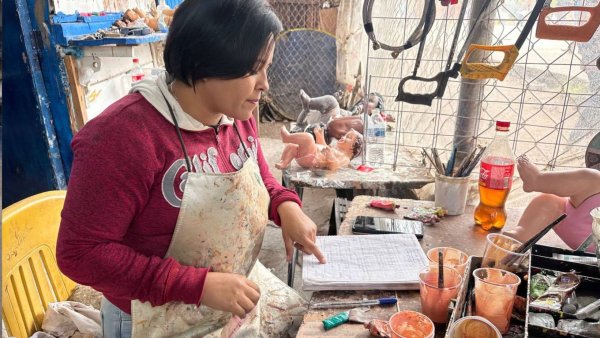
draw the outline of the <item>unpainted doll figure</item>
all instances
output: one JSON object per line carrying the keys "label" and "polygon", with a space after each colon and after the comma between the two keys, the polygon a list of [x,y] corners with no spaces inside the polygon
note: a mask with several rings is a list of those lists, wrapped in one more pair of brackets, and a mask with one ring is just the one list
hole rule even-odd
{"label": "unpainted doll figure", "polygon": [[297,163],[304,168],[311,169],[322,169],[334,171],[340,168],[348,165],[351,160],[359,155],[362,151],[363,139],[362,135],[352,129],[339,139],[335,145],[329,147],[325,142],[323,129],[319,128],[314,128],[315,138],[310,134],[305,132],[295,133],[289,133],[284,125],[281,129],[281,138],[285,145],[280,161],[274,166],[279,169],[284,169],[288,167],[293,158]]}
{"label": "unpainted doll figure", "polygon": [[[300,96],[302,104],[302,110],[297,119],[296,126],[292,129],[292,133],[303,131],[311,132],[315,125],[326,125],[325,139],[328,144],[334,139],[339,139],[347,133],[351,128],[363,135],[363,100],[359,101],[353,106],[351,111],[341,109],[337,100],[333,95],[325,95],[311,98],[301,89]],[[388,121],[393,121],[393,116],[384,114],[383,98],[378,93],[370,93],[367,110],[370,115],[372,111],[377,111]]]}
{"label": "unpainted doll figure", "polygon": [[[591,234],[592,220],[590,213],[592,209],[600,206],[600,171],[586,168],[565,171],[551,172],[541,172],[529,160],[526,156],[522,156],[517,159],[517,168],[523,183],[523,189],[527,192],[541,192],[527,206],[515,229],[505,233],[510,236],[524,242],[531,238],[563,213],[567,214],[566,218],[553,229],[557,234],[571,249],[576,249]],[[587,249],[591,253],[594,249],[594,245]]]}

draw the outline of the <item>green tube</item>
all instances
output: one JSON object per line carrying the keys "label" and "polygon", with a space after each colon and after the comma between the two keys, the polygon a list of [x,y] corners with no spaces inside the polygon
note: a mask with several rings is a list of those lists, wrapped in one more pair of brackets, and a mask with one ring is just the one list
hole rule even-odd
{"label": "green tube", "polygon": [[349,311],[345,311],[334,316],[328,318],[322,321],[324,326],[325,330],[328,330],[338,326],[348,321],[349,317]]}

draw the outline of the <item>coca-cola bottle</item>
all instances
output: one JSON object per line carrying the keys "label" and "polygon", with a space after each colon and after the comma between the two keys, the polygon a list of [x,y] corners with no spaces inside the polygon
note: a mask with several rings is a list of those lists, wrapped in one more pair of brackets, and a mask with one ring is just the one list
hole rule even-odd
{"label": "coca-cola bottle", "polygon": [[483,229],[488,230],[493,227],[499,229],[505,225],[506,219],[505,204],[511,189],[515,163],[514,155],[509,144],[508,135],[510,122],[504,121],[496,121],[496,134],[494,138],[487,148],[480,165],[479,186],[480,202],[474,213],[474,219],[476,224],[480,225]]}

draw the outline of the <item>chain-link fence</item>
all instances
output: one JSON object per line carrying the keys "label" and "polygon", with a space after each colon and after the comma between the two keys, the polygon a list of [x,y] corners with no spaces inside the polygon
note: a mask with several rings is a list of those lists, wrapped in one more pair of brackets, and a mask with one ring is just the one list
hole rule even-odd
{"label": "chain-link fence", "polygon": [[272,109],[278,114],[290,120],[296,120],[302,109],[302,104],[299,96],[300,90],[304,90],[309,96],[319,96],[325,93],[333,93],[336,89],[336,48],[335,37],[320,31],[308,29],[295,29],[287,32],[280,36],[276,45],[272,65],[269,70],[269,79],[270,87],[268,95]]}
{"label": "chain-link fence", "polygon": [[[422,147],[433,147],[449,152],[455,144],[456,135],[465,134],[461,141],[487,144],[494,134],[494,121],[499,119],[512,121],[511,134],[513,150],[517,155],[526,154],[535,163],[549,169],[583,167],[586,146],[600,129],[600,69],[596,68],[596,61],[600,56],[600,30],[588,43],[536,39],[535,26],[521,49],[516,63],[504,81],[451,79],[443,99],[434,100],[432,107],[395,102],[399,80],[412,74],[418,47],[412,48],[400,54],[396,60],[392,58],[389,51],[369,49],[367,60],[367,87],[370,92],[378,92],[384,96],[387,111],[396,113],[395,134],[386,136],[386,152],[397,152],[399,148],[411,149],[418,157]],[[373,9],[373,25],[379,40],[394,45],[403,44],[418,24],[425,1],[400,2],[393,0],[377,0]],[[527,19],[535,1],[506,0],[498,2],[493,0],[490,15],[484,15],[481,36],[487,36],[489,45],[511,45],[515,43]],[[418,75],[427,78],[435,76],[445,67],[461,5],[443,7],[438,4],[435,24],[428,35]],[[590,17],[583,11],[572,12],[560,12],[550,16],[550,23],[566,25],[582,25]],[[433,92],[436,84],[408,81],[407,91],[420,93]],[[469,9],[464,20],[457,49],[461,48],[471,24]],[[504,54],[495,52],[484,56],[485,62],[500,63]],[[553,7],[573,5],[573,1],[553,1]],[[579,1],[578,5],[595,6],[599,0],[591,1]]]}
{"label": "chain-link fence", "polygon": [[337,57],[335,33],[337,14],[337,3],[332,1],[316,0],[270,0],[270,3],[281,20],[285,31],[278,38],[274,54],[273,63],[269,71],[270,90],[264,98],[261,113],[261,120],[296,120],[302,109],[301,101],[299,95],[301,88],[310,96],[318,96],[326,94],[333,94],[336,90],[336,63]]}

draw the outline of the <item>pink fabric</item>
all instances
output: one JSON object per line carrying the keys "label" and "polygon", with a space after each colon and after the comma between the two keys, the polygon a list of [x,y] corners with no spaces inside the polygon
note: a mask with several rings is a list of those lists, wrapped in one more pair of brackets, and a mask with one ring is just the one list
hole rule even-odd
{"label": "pink fabric", "polygon": [[[589,197],[576,208],[571,203],[568,198],[566,201],[565,210],[567,216],[561,223],[554,228],[554,230],[567,245],[573,249],[578,248],[592,232],[592,218],[590,214],[591,210],[599,206],[600,206],[600,194],[596,194]],[[593,245],[586,251],[591,252],[595,252],[595,245]]]}
{"label": "pink fabric", "polygon": [[[163,259],[170,242],[177,219],[185,174],[183,155],[175,129],[142,95],[135,93],[126,96],[113,104],[79,131],[72,143],[74,157],[57,245],[57,259],[61,271],[76,282],[90,286],[103,293],[108,300],[125,312],[130,313],[130,299],[138,299],[158,306],[171,301],[182,301],[189,304],[198,304],[208,269],[183,266],[173,259]],[[202,131],[180,131],[192,162],[192,170],[234,172],[246,156],[232,125],[221,125],[216,133],[212,127]],[[295,192],[282,187],[270,172],[258,141],[254,119],[236,122],[246,147],[257,157],[262,180],[270,195],[269,218],[280,224],[276,208],[285,201],[301,203]]]}

